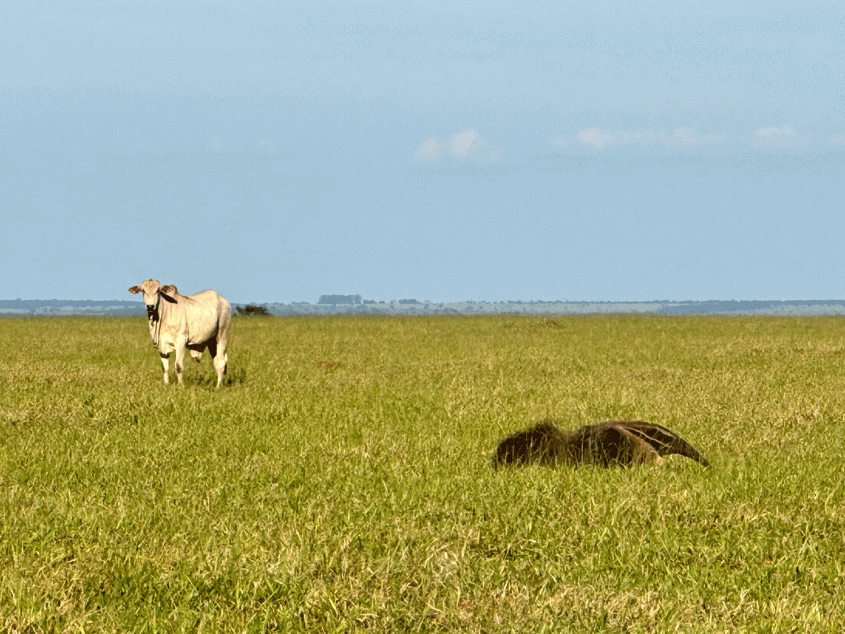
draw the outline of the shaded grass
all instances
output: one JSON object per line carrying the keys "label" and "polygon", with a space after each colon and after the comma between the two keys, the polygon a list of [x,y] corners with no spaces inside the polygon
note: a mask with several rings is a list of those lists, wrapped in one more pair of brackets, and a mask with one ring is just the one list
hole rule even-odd
{"label": "shaded grass", "polygon": [[[845,615],[839,596],[845,578],[841,441],[845,382],[841,320],[835,318],[605,317],[503,317],[344,318],[236,319],[228,385],[215,392],[210,361],[185,366],[186,387],[160,385],[159,363],[141,319],[50,318],[0,320],[0,340],[18,342],[0,362],[0,628],[12,631],[446,631],[842,631]],[[571,420],[571,426],[613,418],[645,419],[665,425],[689,439],[714,465],[708,470],[677,456],[652,469],[489,469],[489,459],[499,438],[548,415]]]}

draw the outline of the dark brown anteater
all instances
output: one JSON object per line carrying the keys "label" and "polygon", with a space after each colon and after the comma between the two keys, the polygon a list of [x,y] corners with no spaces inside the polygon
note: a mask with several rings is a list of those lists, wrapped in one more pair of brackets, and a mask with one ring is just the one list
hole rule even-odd
{"label": "dark brown anteater", "polygon": [[688,442],[670,430],[659,425],[640,421],[609,421],[585,426],[573,431],[561,431],[551,419],[546,419],[528,429],[509,436],[500,442],[493,460],[493,468],[503,465],[541,464],[546,466],[588,464],[603,466],[621,465],[628,466],[636,464],[660,462],[663,455],[678,454],[692,459],[705,466],[709,465],[708,461]]}

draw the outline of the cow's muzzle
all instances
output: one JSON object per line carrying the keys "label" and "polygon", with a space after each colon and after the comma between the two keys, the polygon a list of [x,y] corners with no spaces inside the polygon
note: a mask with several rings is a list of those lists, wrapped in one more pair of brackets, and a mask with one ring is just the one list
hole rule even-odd
{"label": "cow's muzzle", "polygon": [[151,305],[147,304],[149,305],[145,305],[148,318],[152,320],[157,318],[157,314],[156,305]]}

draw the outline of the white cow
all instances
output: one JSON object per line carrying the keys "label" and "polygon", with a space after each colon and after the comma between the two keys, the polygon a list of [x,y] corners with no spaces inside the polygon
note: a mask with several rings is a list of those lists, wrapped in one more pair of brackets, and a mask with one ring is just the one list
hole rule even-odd
{"label": "white cow", "polygon": [[158,348],[163,367],[163,380],[166,385],[169,381],[169,355],[175,350],[175,365],[178,382],[182,383],[184,350],[187,348],[194,359],[199,362],[203,351],[207,348],[218,376],[217,387],[221,385],[227,366],[226,346],[228,342],[231,320],[231,305],[214,290],[206,290],[191,296],[182,296],[174,285],[162,285],[156,280],[148,279],[139,286],[130,287],[128,291],[135,294],[143,293],[153,345]]}

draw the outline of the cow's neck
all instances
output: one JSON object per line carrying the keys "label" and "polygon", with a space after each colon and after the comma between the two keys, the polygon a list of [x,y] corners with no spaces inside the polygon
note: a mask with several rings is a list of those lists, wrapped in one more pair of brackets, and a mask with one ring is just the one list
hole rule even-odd
{"label": "cow's neck", "polygon": [[151,338],[154,345],[158,347],[160,333],[161,323],[161,316],[157,311],[153,316],[149,318],[149,326]]}
{"label": "cow's neck", "polygon": [[154,316],[149,322],[150,333],[154,345],[158,347],[160,342],[161,328],[167,314],[169,306],[165,300],[159,300]]}

